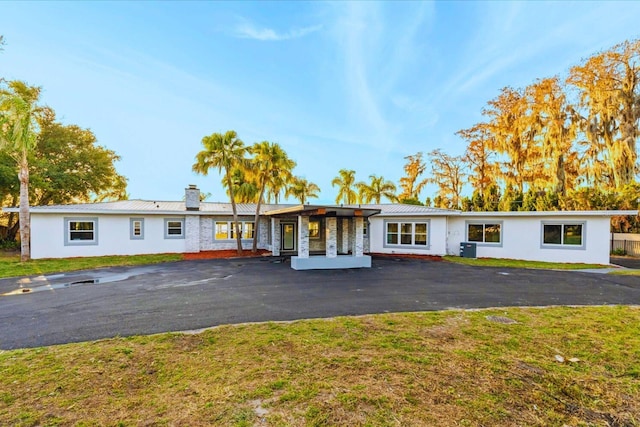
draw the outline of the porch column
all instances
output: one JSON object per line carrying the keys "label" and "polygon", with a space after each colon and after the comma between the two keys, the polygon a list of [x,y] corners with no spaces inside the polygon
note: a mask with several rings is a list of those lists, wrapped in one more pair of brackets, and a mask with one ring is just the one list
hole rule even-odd
{"label": "porch column", "polygon": [[345,254],[349,253],[349,240],[350,234],[349,230],[350,222],[350,218],[342,218],[341,222],[342,228],[342,241],[341,252]]}
{"label": "porch column", "polygon": [[272,239],[271,246],[272,256],[280,256],[281,239],[280,220],[277,218],[271,218],[271,233]]}
{"label": "porch column", "polygon": [[358,257],[362,257],[364,253],[364,237],[363,233],[364,229],[363,225],[364,221],[364,217],[354,217],[353,219],[355,227],[355,237],[352,243],[352,255]]}
{"label": "porch column", "polygon": [[326,217],[326,232],[325,236],[326,242],[326,258],[333,258],[337,257],[337,217]]}
{"label": "porch column", "polygon": [[298,258],[309,258],[309,216],[300,215],[298,218]]}

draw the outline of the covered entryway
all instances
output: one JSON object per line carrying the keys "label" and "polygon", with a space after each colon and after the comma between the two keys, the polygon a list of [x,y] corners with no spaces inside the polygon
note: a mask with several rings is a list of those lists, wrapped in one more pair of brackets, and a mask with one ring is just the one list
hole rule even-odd
{"label": "covered entryway", "polygon": [[[288,208],[265,212],[271,219],[272,235],[278,237],[272,243],[272,254],[278,257],[282,251],[297,250],[297,255],[291,257],[291,267],[296,270],[319,269],[366,268],[371,267],[371,257],[364,254],[364,222],[370,216],[379,213],[379,209],[355,207],[301,205]],[[310,227],[310,223],[322,219],[324,235],[311,236],[323,240],[324,255],[310,255],[310,228],[313,235],[319,233],[320,227]],[[296,223],[291,222],[296,217]]]}

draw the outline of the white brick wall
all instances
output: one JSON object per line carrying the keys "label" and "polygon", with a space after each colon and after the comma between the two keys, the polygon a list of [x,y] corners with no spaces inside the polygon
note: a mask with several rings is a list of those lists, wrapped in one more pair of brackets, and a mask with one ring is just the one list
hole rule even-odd
{"label": "white brick wall", "polygon": [[309,216],[298,216],[298,258],[309,258]]}
{"label": "white brick wall", "polygon": [[[199,239],[201,251],[237,249],[237,243],[235,239],[223,240],[215,240],[214,236],[215,230],[215,221],[230,221],[232,226],[233,217],[200,217],[200,218],[200,230]],[[269,231],[269,220],[266,218],[260,218],[260,228],[258,231],[258,249],[269,249],[268,241]],[[246,239],[242,241],[242,248],[249,251],[252,247],[252,240]],[[254,217],[241,216],[238,221],[253,222]]]}
{"label": "white brick wall", "polygon": [[326,256],[330,258],[337,256],[337,217],[326,217]]}
{"label": "white brick wall", "polygon": [[355,238],[353,242],[352,241],[353,246],[352,253],[355,256],[363,256],[364,247],[363,236],[363,217],[354,217],[353,220],[355,231]]}
{"label": "white brick wall", "polygon": [[272,234],[271,249],[272,253],[275,257],[280,255],[281,240],[281,236],[280,231],[281,231],[279,218],[272,218],[270,226],[271,226],[271,236]]}
{"label": "white brick wall", "polygon": [[185,251],[188,253],[195,253],[200,251],[200,237],[201,233],[200,222],[200,218],[197,216],[190,216],[185,217]]}

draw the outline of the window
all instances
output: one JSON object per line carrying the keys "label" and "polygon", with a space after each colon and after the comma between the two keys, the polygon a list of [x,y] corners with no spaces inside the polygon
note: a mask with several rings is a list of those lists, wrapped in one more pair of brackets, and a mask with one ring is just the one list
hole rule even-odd
{"label": "window", "polygon": [[414,243],[415,245],[419,245],[426,246],[427,244],[427,227],[426,223],[416,223],[415,226],[414,239]]}
{"label": "window", "polygon": [[165,219],[165,239],[184,239],[184,218],[179,218],[175,219]]}
{"label": "window", "polygon": [[64,245],[98,245],[98,218],[64,218],[65,230],[65,238]]}
{"label": "window", "polygon": [[401,223],[401,236],[400,243],[404,245],[409,245],[412,243],[413,225],[412,223]]}
{"label": "window", "polygon": [[168,221],[167,224],[167,234],[170,235],[174,235],[179,236],[183,234],[183,232],[182,228],[183,224],[182,221]]}
{"label": "window", "polygon": [[229,239],[229,223],[227,222],[216,222],[215,225],[215,239],[218,240],[225,240]]}
{"label": "window", "polygon": [[130,218],[130,240],[140,240],[144,239],[144,219],[140,218]]}
{"label": "window", "polygon": [[386,240],[387,244],[398,244],[398,223],[387,223],[387,238]]}
{"label": "window", "polygon": [[585,223],[549,223],[543,222],[542,239],[542,246],[551,247],[584,248],[584,237],[583,232],[585,227]]}
{"label": "window", "polygon": [[407,221],[405,222],[386,222],[386,242],[385,246],[394,246],[396,245],[407,246],[428,247],[428,222],[419,222]]}
{"label": "window", "polygon": [[485,223],[473,222],[467,222],[467,241],[490,244],[501,244],[501,233],[502,223],[498,222]]}
{"label": "window", "polygon": [[92,221],[69,221],[69,241],[93,241],[95,237],[94,229],[96,224]]}
{"label": "window", "polygon": [[254,222],[244,222],[242,225],[243,234],[241,238],[246,239],[253,239],[254,235]]}
{"label": "window", "polygon": [[320,221],[318,220],[311,220],[313,221],[309,221],[309,238],[312,239],[320,239]]}
{"label": "window", "polygon": [[363,236],[367,236],[368,230],[368,220],[365,218],[363,221]]}
{"label": "window", "polygon": [[[235,239],[235,225],[233,221],[215,221],[215,240],[230,240]],[[253,239],[255,231],[254,222],[238,222],[241,230],[241,239]]]}

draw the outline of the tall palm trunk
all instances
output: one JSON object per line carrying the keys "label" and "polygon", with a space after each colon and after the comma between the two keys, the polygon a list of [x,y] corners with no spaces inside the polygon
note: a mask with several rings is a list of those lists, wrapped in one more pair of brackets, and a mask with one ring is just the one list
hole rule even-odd
{"label": "tall palm trunk", "polygon": [[231,178],[230,171],[227,169],[226,173],[227,177],[227,182],[231,201],[232,207],[233,217],[237,247],[237,251],[238,255],[242,255],[242,251],[241,232],[239,225],[234,193]]}
{"label": "tall palm trunk", "polygon": [[257,244],[259,233],[259,217],[260,209],[264,193],[266,186],[264,182],[262,185],[260,194],[257,203],[254,221],[254,234],[252,250],[253,254],[257,252]]}
{"label": "tall palm trunk", "polygon": [[21,261],[24,262],[30,260],[30,224],[29,201],[28,189],[29,181],[29,174],[27,156],[25,151],[20,162],[20,169],[18,175],[20,186],[19,222],[20,224],[21,256]]}

